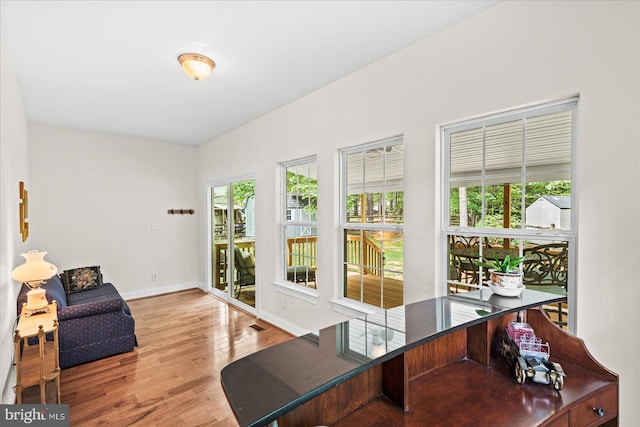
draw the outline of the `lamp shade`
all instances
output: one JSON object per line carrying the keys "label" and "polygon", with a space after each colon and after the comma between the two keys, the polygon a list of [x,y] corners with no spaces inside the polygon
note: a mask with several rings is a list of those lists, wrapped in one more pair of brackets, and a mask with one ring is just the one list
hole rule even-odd
{"label": "lamp shade", "polygon": [[205,56],[193,53],[186,53],[179,56],[178,60],[187,76],[196,80],[201,80],[209,76],[216,64],[209,58]]}
{"label": "lamp shade", "polygon": [[42,281],[46,280],[54,276],[57,272],[57,266],[45,261],[44,256],[48,253],[34,250],[22,254],[20,255],[26,259],[25,263],[15,268],[12,272],[12,277],[15,281],[26,283]]}

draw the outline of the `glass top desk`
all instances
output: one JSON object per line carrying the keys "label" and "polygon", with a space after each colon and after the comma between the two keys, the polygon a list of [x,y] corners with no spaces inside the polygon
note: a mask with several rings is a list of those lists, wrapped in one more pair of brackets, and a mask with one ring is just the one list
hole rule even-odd
{"label": "glass top desk", "polygon": [[[228,400],[240,426],[260,426],[267,425],[328,390],[379,365],[392,366],[395,359],[412,349],[461,330],[465,330],[509,314],[565,300],[563,296],[526,289],[519,298],[500,297],[487,290],[477,291],[440,297],[390,309],[337,324],[320,330],[318,335],[308,334],[257,352],[231,363],[221,371],[221,380]],[[402,397],[396,402],[406,410],[407,406]],[[484,349],[487,360],[490,350]]]}

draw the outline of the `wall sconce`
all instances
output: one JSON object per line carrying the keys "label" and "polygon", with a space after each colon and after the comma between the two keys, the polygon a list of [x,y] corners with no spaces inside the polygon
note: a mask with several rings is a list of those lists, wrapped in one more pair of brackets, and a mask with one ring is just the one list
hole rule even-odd
{"label": "wall sconce", "polygon": [[20,231],[22,238],[23,242],[27,240],[29,234],[28,209],[28,191],[24,187],[24,182],[20,180],[19,185],[19,194],[20,202],[19,207],[20,227]]}

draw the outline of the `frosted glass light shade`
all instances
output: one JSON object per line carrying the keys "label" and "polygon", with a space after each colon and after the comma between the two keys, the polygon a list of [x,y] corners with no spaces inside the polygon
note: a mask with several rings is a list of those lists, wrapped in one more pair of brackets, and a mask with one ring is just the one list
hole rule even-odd
{"label": "frosted glass light shade", "polygon": [[179,55],[178,60],[187,76],[196,80],[201,80],[209,76],[215,66],[215,63],[207,57],[202,55],[190,53]]}
{"label": "frosted glass light shade", "polygon": [[29,285],[38,283],[53,277],[57,272],[57,267],[49,262],[44,261],[44,256],[48,253],[34,250],[21,254],[26,259],[25,263],[15,268],[12,272],[12,277],[15,281],[26,283]]}

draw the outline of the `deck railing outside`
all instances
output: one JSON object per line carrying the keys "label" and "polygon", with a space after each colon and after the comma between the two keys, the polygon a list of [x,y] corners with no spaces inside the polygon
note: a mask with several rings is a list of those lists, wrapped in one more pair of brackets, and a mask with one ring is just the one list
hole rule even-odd
{"label": "deck railing outside", "polygon": [[287,239],[288,266],[294,266],[305,265],[316,270],[317,266],[317,260],[318,256],[317,249],[317,236],[299,236],[297,237],[292,237]]}
{"label": "deck railing outside", "polygon": [[[345,247],[346,255],[346,262],[351,265],[362,266],[364,274],[381,275],[384,265],[384,254],[372,240],[365,236],[361,245],[361,236],[348,235]],[[317,236],[287,238],[288,260],[288,266],[306,265],[316,270],[318,257],[317,246]],[[215,242],[213,252],[214,286],[219,289],[225,289],[227,284],[228,264],[228,254],[227,241]],[[236,241],[233,243],[243,251],[249,251],[255,255],[255,241]]]}
{"label": "deck railing outside", "polygon": [[[384,258],[383,253],[377,245],[370,239],[365,236],[361,246],[361,236],[348,235],[346,245],[346,263],[354,265],[363,265],[365,269],[365,274],[381,275],[381,271],[384,265]],[[306,265],[312,268],[317,268],[317,236],[305,236],[303,237],[293,237],[287,239],[288,257],[288,266]]]}
{"label": "deck railing outside", "polygon": [[366,236],[363,236],[361,245],[361,237],[358,235],[347,235],[345,247],[345,259],[347,264],[359,266],[363,266],[363,274],[371,274],[379,276],[382,275],[382,270],[384,266],[384,255],[381,249],[370,239]]}

